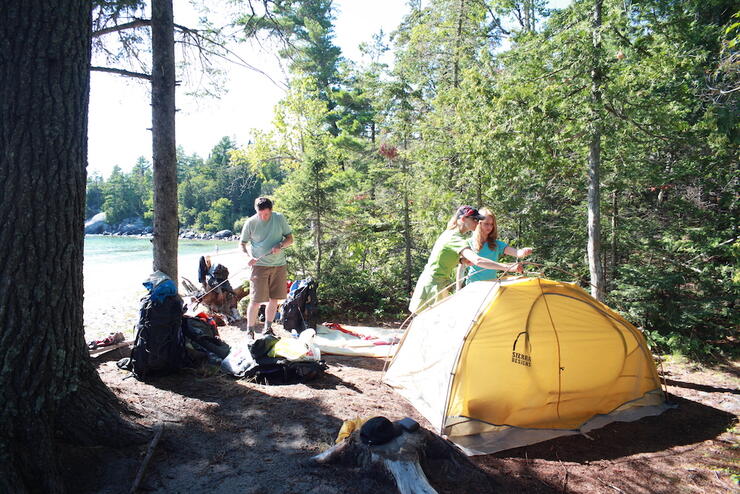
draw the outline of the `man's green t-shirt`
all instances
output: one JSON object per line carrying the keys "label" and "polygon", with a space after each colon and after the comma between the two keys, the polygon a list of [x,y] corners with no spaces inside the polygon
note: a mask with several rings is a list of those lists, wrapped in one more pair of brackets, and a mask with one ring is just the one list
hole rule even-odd
{"label": "man's green t-shirt", "polygon": [[262,258],[255,264],[261,266],[281,266],[286,264],[286,258],[283,250],[276,254],[269,254],[272,248],[276,246],[288,235],[292,234],[292,231],[283,215],[272,211],[269,221],[262,221],[257,214],[250,217],[244,224],[241,235],[241,242],[250,243],[252,257],[257,258]]}

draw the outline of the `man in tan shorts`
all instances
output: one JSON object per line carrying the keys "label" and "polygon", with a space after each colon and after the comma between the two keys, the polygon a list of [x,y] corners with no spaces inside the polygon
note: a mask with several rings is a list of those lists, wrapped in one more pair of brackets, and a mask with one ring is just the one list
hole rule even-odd
{"label": "man in tan shorts", "polygon": [[283,249],[293,243],[292,231],[283,215],[272,211],[273,203],[269,198],[260,197],[255,200],[256,214],[247,219],[241,233],[241,248],[249,257],[248,265],[252,267],[250,282],[250,300],[247,311],[248,330],[252,336],[258,330],[257,317],[260,305],[267,302],[264,333],[272,333],[271,325],[276,313],[278,301],[287,298],[287,282],[286,260]]}

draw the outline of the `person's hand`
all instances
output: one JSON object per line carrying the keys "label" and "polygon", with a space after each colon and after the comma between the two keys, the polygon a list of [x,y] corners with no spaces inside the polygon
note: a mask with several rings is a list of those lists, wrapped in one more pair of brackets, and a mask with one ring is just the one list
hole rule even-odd
{"label": "person's hand", "polygon": [[530,255],[533,251],[534,250],[530,247],[526,247],[526,248],[519,249],[517,253],[517,257],[525,257]]}
{"label": "person's hand", "polygon": [[510,271],[511,271],[519,273],[523,273],[524,269],[524,267],[522,263],[518,262],[516,263],[512,263],[510,267]]}
{"label": "person's hand", "polygon": [[249,267],[253,267],[256,264],[257,260],[256,258],[250,258],[249,262],[248,260],[248,265]]}
{"label": "person's hand", "polygon": [[282,250],[280,246],[278,245],[271,249],[271,254],[276,254],[280,252]]}
{"label": "person's hand", "polygon": [[460,264],[462,264],[464,266],[471,266],[474,264],[466,258],[465,257],[461,257],[460,260]]}

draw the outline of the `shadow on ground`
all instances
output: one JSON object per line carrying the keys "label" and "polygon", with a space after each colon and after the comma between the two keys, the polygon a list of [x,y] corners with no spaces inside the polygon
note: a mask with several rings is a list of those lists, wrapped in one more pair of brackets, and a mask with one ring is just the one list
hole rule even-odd
{"label": "shadow on ground", "polygon": [[496,458],[512,457],[583,463],[601,460],[611,460],[633,455],[667,450],[674,447],[698,443],[715,438],[729,429],[736,421],[736,417],[732,414],[686,399],[670,395],[670,401],[678,406],[674,409],[670,409],[658,416],[644,418],[635,422],[616,422],[588,433],[589,438],[581,435],[563,437],[532,445],[496,453]]}

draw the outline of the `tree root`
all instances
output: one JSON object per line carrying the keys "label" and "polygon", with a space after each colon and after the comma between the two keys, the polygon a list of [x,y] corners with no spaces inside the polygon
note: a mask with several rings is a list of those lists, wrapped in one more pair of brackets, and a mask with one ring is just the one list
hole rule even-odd
{"label": "tree root", "polygon": [[127,420],[126,416],[132,414],[127,406],[118,399],[102,381],[90,362],[85,362],[82,366],[79,388],[61,403],[57,413],[56,424],[59,436],[67,443],[82,446],[97,446],[120,447],[147,443],[152,432],[146,427]]}

